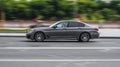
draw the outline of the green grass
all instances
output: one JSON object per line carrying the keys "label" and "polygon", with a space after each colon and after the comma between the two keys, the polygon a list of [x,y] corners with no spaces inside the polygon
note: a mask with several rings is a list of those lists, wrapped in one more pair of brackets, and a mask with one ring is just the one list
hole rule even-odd
{"label": "green grass", "polygon": [[26,29],[24,30],[17,30],[5,29],[0,29],[0,33],[26,33],[27,30]]}

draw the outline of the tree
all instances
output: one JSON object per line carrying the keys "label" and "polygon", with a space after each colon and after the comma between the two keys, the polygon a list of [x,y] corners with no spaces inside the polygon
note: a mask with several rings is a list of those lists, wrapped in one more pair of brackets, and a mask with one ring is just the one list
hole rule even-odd
{"label": "tree", "polygon": [[5,4],[6,0],[0,0],[0,20],[5,20],[5,12],[6,2]]}
{"label": "tree", "polygon": [[107,21],[111,20],[109,21],[118,21],[120,16],[120,1],[115,0],[109,1],[111,2],[107,2],[100,0],[77,0],[77,5],[75,5],[75,2],[70,0],[71,1],[67,0],[29,0],[31,1],[25,0],[0,0],[0,17],[3,19],[5,19],[5,15],[7,20],[8,18],[9,20],[14,19],[23,19],[27,20],[32,19],[38,16],[42,18],[42,19],[49,20],[54,20],[69,19],[74,18],[74,15],[73,15],[76,10],[77,14],[78,15],[80,15],[78,16],[84,18],[88,21],[100,21],[102,20]]}
{"label": "tree", "polygon": [[6,11],[7,7],[9,7],[9,4],[15,1],[13,0],[0,0],[0,20],[5,20],[6,18],[6,13],[7,9]]}

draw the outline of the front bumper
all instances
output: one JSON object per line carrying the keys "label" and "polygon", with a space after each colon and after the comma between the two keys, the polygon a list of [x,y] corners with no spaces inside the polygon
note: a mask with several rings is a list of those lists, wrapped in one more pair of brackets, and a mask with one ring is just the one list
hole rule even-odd
{"label": "front bumper", "polygon": [[31,39],[31,35],[30,34],[26,34],[26,38],[29,39]]}
{"label": "front bumper", "polygon": [[31,30],[26,31],[26,38],[29,39],[33,40],[34,38],[34,29],[29,29]]}
{"label": "front bumper", "polygon": [[27,39],[29,39],[33,40],[34,39],[34,35],[31,33],[27,33],[26,36]]}

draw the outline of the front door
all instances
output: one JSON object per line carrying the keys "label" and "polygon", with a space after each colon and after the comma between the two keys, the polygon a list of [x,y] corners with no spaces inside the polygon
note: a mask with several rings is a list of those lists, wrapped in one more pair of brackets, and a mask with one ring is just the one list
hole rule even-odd
{"label": "front door", "polygon": [[61,22],[57,24],[56,23],[56,28],[52,28],[50,31],[50,36],[67,36],[67,29],[66,29],[68,25],[68,23],[66,22]]}

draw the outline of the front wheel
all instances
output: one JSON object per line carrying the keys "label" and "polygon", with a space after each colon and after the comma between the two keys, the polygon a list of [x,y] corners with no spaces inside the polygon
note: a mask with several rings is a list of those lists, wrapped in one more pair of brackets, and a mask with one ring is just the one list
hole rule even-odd
{"label": "front wheel", "polygon": [[44,41],[45,38],[43,33],[39,32],[37,32],[34,37],[35,39],[35,41],[40,42]]}
{"label": "front wheel", "polygon": [[90,35],[87,33],[82,33],[79,38],[79,41],[82,42],[89,42],[90,38]]}

